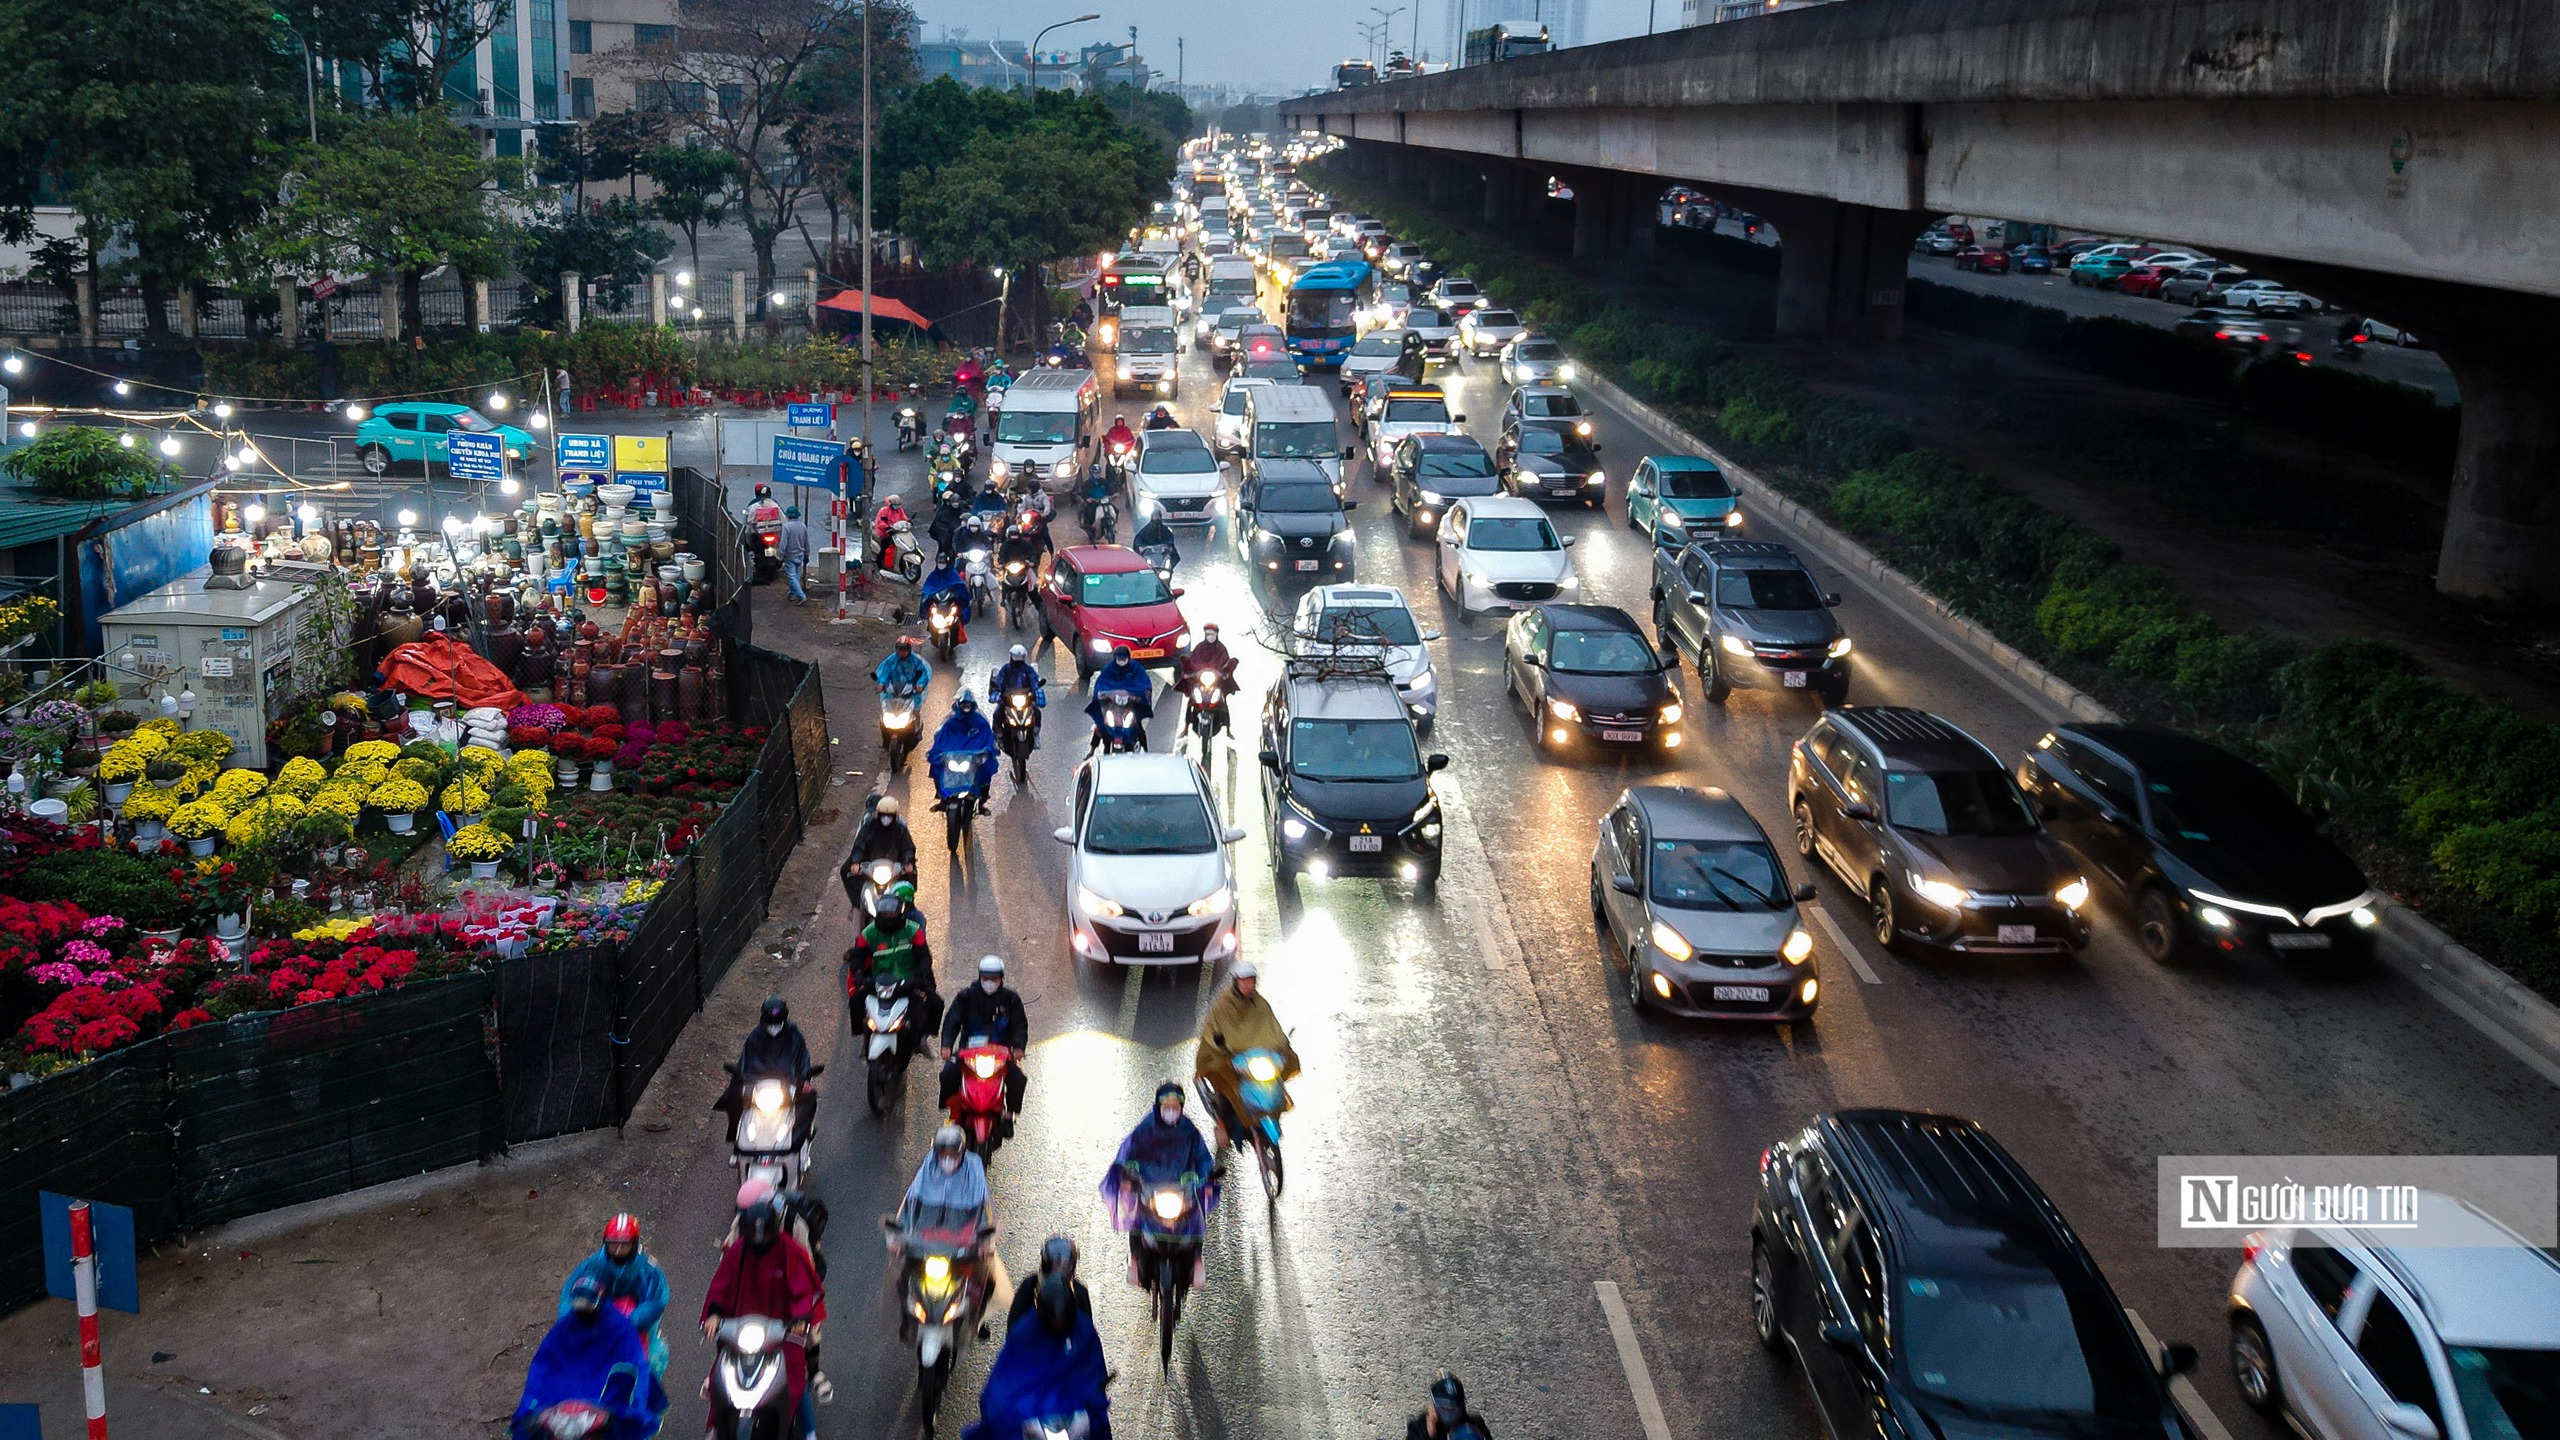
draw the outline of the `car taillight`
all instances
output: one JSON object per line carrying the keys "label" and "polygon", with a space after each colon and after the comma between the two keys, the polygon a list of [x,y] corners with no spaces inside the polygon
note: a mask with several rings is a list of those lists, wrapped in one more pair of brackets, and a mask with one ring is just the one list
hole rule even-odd
{"label": "car taillight", "polygon": [[2244,1265],[2254,1265],[2264,1247],[2258,1240],[2252,1238],[2244,1243],[2243,1250]]}
{"label": "car taillight", "polygon": [[2294,353],[2293,358],[2302,363],[2312,363],[2314,356],[2309,352],[2298,351]]}
{"label": "car taillight", "polygon": [[2213,337],[2218,340],[2227,340],[2232,338],[2230,332],[2224,331],[2217,331]]}

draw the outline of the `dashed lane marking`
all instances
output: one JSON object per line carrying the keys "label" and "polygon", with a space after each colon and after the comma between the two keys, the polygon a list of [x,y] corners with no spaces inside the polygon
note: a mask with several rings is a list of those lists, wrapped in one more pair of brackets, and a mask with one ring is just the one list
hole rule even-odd
{"label": "dashed lane marking", "polygon": [[1828,914],[1825,907],[1817,905],[1809,907],[1809,912],[1826,937],[1863,982],[1870,985],[1883,984],[1881,977],[1873,970],[1847,935]]}
{"label": "dashed lane marking", "polygon": [[[1605,1315],[1647,1440],[1672,1440],[1671,1433],[1618,1285],[1613,1280],[1596,1280],[1595,1291]],[[2216,1440],[2230,1440],[2226,1435]]]}

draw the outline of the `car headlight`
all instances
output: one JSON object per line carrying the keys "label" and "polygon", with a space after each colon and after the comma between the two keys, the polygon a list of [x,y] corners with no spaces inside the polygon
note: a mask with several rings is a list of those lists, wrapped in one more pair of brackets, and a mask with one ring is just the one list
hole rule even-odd
{"label": "car headlight", "polygon": [[1055,463],[1052,469],[1053,477],[1062,479],[1071,478],[1075,473],[1075,466],[1072,458],[1063,458]]}
{"label": "car headlight", "polygon": [[1813,941],[1809,932],[1801,928],[1795,928],[1790,932],[1781,949],[1782,956],[1789,965],[1803,964],[1813,950]]}
{"label": "car headlight", "polygon": [[1659,713],[1659,722],[1666,725],[1678,723],[1684,716],[1685,711],[1683,706],[1675,701],[1665,705]]}
{"label": "car headlight", "polygon": [[2358,906],[2350,912],[2350,920],[2360,928],[2372,928],[2380,924],[2379,912],[2370,904]]}
{"label": "car headlight", "polygon": [[990,476],[994,479],[1004,479],[1010,475],[1010,467],[1007,462],[1000,459],[990,461]]}
{"label": "car headlight", "polygon": [[1281,826],[1284,837],[1289,840],[1296,841],[1305,839],[1309,833],[1309,828],[1305,823],[1293,816],[1283,818]]}
{"label": "car headlight", "polygon": [[1587,436],[1592,433],[1592,426],[1588,420],[1576,422],[1576,434]]}
{"label": "car headlight", "polygon": [[1743,514],[1738,508],[1727,512],[1721,522],[1725,528],[1735,528],[1743,525]]}
{"label": "car headlight", "polygon": [[1827,650],[1827,654],[1832,658],[1840,658],[1849,655],[1853,647],[1852,640],[1848,637],[1843,636],[1831,643]]}
{"label": "car headlight", "polygon": [[1551,714],[1556,718],[1567,721],[1577,721],[1579,717],[1577,708],[1565,700],[1551,699],[1548,703]]}
{"label": "car headlight", "polygon": [[1729,633],[1720,637],[1719,646],[1728,654],[1743,658],[1749,658],[1753,653],[1750,644],[1738,636]]}
{"label": "car headlight", "polygon": [[2197,915],[2201,922],[2215,929],[2231,929],[2234,923],[2233,916],[2214,905],[2205,905],[2198,908]]}
{"label": "car headlight", "polygon": [[1126,360],[1121,360],[1116,367],[1118,378],[1125,380],[1131,378],[1133,374],[1132,365]]}
{"label": "car headlight", "polygon": [[1124,907],[1084,886],[1079,886],[1077,893],[1078,906],[1087,916],[1100,917],[1118,917],[1125,913]]}
{"label": "car headlight", "polygon": [[1568,382],[1578,378],[1578,367],[1569,361],[1558,367],[1557,373],[1560,379]]}
{"label": "car headlight", "polygon": [[1439,493],[1423,488],[1416,493],[1421,504],[1433,507],[1445,507],[1447,503],[1446,497]]}
{"label": "car headlight", "polygon": [[1234,896],[1231,886],[1221,885],[1218,889],[1187,907],[1187,913],[1194,917],[1206,917],[1222,915],[1232,909]]}
{"label": "car headlight", "polygon": [[1596,470],[1588,475],[1584,482],[1586,486],[1605,486],[1607,478],[1604,471]]}
{"label": "car headlight", "polygon": [[1939,907],[1952,910],[1961,907],[1967,897],[1967,892],[1962,888],[1944,881],[1923,878],[1915,872],[1909,876],[1909,883],[1916,894]]}
{"label": "car headlight", "polygon": [[1653,946],[1671,959],[1681,961],[1688,960],[1695,953],[1693,947],[1674,929],[1663,921],[1657,920],[1650,925],[1649,937]]}
{"label": "car headlight", "polygon": [[1107,656],[1112,653],[1114,646],[1110,639],[1099,637],[1089,642],[1089,649],[1092,654]]}
{"label": "car headlight", "polygon": [[2077,912],[2087,901],[2091,890],[2085,877],[2075,879],[2061,887],[2055,893],[2055,898],[2068,909]]}

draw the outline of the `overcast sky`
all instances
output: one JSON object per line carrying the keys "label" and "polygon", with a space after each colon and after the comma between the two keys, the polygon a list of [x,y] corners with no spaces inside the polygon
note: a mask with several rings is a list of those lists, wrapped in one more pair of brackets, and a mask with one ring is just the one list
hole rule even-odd
{"label": "overcast sky", "polygon": [[[1358,25],[1376,19],[1368,0],[1082,0],[917,0],[924,36],[932,40],[948,27],[976,39],[1028,40],[1037,29],[1091,8],[1103,18],[1058,29],[1049,36],[1048,48],[1127,39],[1128,26],[1138,26],[1140,51],[1150,64],[1169,76],[1176,70],[1176,36],[1186,40],[1184,72],[1191,81],[1267,85],[1290,93],[1329,81],[1333,63],[1364,51]],[[1588,0],[1587,42],[1643,33],[1647,19],[1646,0]],[[1436,59],[1443,57],[1453,0],[1419,0],[1422,47]],[[1391,20],[1395,48],[1410,48],[1414,40],[1415,0],[1406,0],[1406,8]],[[1657,25],[1676,27],[1681,0],[1656,0]]]}

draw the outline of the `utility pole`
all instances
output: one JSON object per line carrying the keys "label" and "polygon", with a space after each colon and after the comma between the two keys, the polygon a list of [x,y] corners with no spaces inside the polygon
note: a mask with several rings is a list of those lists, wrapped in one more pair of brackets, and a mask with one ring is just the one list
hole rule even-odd
{"label": "utility pole", "polygon": [[[861,195],[861,255],[859,272],[863,295],[861,315],[862,395],[860,405],[864,499],[868,498],[876,483],[876,459],[870,446],[873,395],[875,388],[873,333],[873,223],[872,156],[874,142],[872,29],[871,0],[863,0],[861,20],[862,108]],[[855,564],[868,562],[855,557],[862,530],[856,519],[849,475],[840,471],[837,545],[839,560],[839,618],[849,618],[849,578]]]}
{"label": "utility pole", "polygon": [[1177,36],[1177,94],[1181,94],[1186,89],[1186,37]]}

